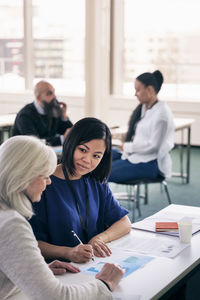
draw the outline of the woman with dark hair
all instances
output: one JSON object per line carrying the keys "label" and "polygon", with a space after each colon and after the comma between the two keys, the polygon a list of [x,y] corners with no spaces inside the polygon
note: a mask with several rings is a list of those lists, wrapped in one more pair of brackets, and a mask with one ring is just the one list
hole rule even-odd
{"label": "woman with dark hair", "polygon": [[[76,123],[72,128],[65,141],[63,147],[62,162],[57,167],[55,172],[51,178],[52,182],[43,193],[41,202],[34,205],[35,215],[30,221],[42,253],[47,260],[51,260],[57,258],[69,260],[75,262],[84,262],[88,261],[95,255],[100,257],[104,257],[110,255],[111,251],[106,243],[121,237],[130,231],[130,222],[127,216],[128,211],[119,205],[117,201],[113,196],[106,182],[110,172],[111,164],[111,135],[107,125],[95,118],[84,118]],[[76,233],[82,242],[81,244],[73,234],[72,231]]]}
{"label": "woman with dark hair", "polygon": [[40,201],[41,195],[47,185],[51,183],[49,176],[55,170],[57,163],[56,155],[52,148],[47,146],[38,139],[30,136],[17,136],[9,139],[0,146],[0,250],[0,300],[15,298],[20,299],[30,299],[35,300],[42,299],[77,300],[86,299],[91,300],[98,299],[113,299],[111,291],[113,291],[124,274],[124,270],[120,267],[113,264],[105,264],[100,272],[96,275],[94,279],[79,285],[62,284],[53,274],[63,274],[69,271],[75,273],[81,271],[67,262],[54,261],[48,266],[45,262],[42,256],[30,225],[27,220],[33,216],[32,204]]}
{"label": "woman with dark hair", "polygon": [[125,139],[125,143],[121,147],[121,151],[113,149],[113,159],[112,170],[109,179],[110,182],[120,183],[128,180],[144,178],[155,178],[160,174],[169,177],[171,174],[171,160],[169,152],[173,148],[174,132],[174,123],[172,114],[167,104],[158,100],[158,94],[161,88],[163,81],[163,74],[158,70],[152,73],[147,72],[138,76],[135,81],[135,95],[138,99],[140,103],[133,112],[130,118],[128,129]]}

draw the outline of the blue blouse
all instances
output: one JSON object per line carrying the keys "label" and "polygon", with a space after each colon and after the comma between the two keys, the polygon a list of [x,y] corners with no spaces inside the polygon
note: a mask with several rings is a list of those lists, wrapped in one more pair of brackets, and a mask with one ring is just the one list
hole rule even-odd
{"label": "blue blouse", "polygon": [[[128,211],[120,205],[113,195],[107,184],[102,184],[91,178],[86,178],[87,182],[89,203],[88,236],[88,241],[84,236],[76,206],[74,196],[67,181],[52,175],[51,178],[52,184],[48,185],[42,196],[41,201],[33,204],[35,215],[31,218],[30,222],[37,240],[41,240],[54,245],[74,247],[79,243],[73,235],[71,231],[74,230],[83,243],[87,243],[94,236],[102,232],[124,216],[128,214]],[[80,209],[80,213],[85,224],[86,220],[86,189],[84,179],[80,179],[71,181],[72,186],[77,196],[76,196]]]}

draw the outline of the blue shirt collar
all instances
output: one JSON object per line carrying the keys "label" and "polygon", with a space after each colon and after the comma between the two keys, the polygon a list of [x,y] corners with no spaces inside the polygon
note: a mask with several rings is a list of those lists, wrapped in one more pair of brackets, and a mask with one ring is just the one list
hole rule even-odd
{"label": "blue shirt collar", "polygon": [[38,100],[34,100],[34,102],[33,103],[38,113],[42,115],[45,115],[44,109],[41,107],[37,101]]}

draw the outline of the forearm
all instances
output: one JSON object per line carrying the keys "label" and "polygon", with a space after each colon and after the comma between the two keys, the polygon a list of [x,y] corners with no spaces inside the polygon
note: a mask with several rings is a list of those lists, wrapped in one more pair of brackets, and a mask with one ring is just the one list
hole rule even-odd
{"label": "forearm", "polygon": [[95,236],[95,238],[99,238],[105,243],[115,240],[129,233],[131,229],[131,223],[128,217],[126,216],[124,216],[118,221],[111,225],[108,229],[101,233]]}
{"label": "forearm", "polygon": [[78,244],[77,246],[73,247],[59,246],[53,245],[43,241],[38,241],[38,245],[44,258],[49,259],[58,259],[63,260],[63,259],[78,263],[83,263],[88,261],[92,258],[93,254],[93,250],[91,245],[85,244]]}
{"label": "forearm", "polygon": [[144,154],[153,153],[157,153],[162,143],[166,136],[167,128],[167,122],[163,120],[162,120],[158,122],[156,127],[151,130],[148,138],[145,138],[145,136],[142,132],[136,136],[132,142],[127,142],[125,143],[123,148],[125,153],[137,153]]}
{"label": "forearm", "polygon": [[69,259],[70,255],[70,247],[60,246],[55,245],[47,243],[47,242],[42,241],[38,241],[38,245],[41,251],[41,252],[45,259]]}

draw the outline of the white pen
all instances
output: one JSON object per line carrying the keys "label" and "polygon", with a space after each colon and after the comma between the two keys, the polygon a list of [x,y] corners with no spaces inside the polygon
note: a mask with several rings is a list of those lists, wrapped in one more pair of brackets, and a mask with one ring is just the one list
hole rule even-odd
{"label": "white pen", "polygon": [[[71,231],[74,237],[76,237],[80,244],[83,244],[79,237],[78,236],[75,232],[76,231],[72,230]],[[94,257],[92,257],[93,262],[94,261]]]}

